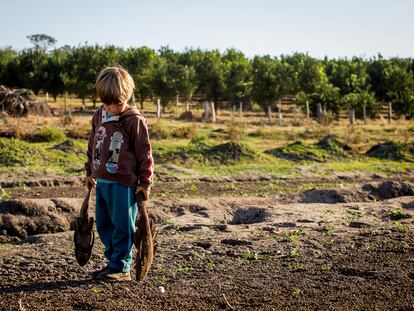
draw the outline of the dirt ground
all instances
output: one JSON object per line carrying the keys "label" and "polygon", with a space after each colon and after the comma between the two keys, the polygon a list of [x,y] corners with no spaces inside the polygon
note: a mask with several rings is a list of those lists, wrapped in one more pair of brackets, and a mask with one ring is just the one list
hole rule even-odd
{"label": "dirt ground", "polygon": [[[105,265],[102,243],[97,239],[90,262],[82,269],[75,261],[70,222],[79,209],[84,190],[78,183],[61,183],[54,187],[35,184],[28,189],[20,187],[9,189],[11,200],[1,202],[0,211],[12,215],[17,226],[26,232],[27,238],[15,236],[12,244],[0,244],[0,310],[263,310],[414,310],[414,196],[412,184],[377,180],[367,184],[353,184],[344,189],[312,189],[298,193],[270,193],[260,196],[229,197],[227,192],[220,191],[220,183],[206,183],[199,187],[202,196],[209,191],[210,195],[201,198],[157,198],[152,201],[151,213],[157,221],[159,247],[151,270],[145,282],[108,283],[91,280],[87,273]],[[44,229],[54,233],[32,235],[27,232],[29,222],[34,228],[44,228],[32,224],[39,219],[60,219],[60,227]],[[173,191],[178,184],[160,183],[157,187]],[[235,184],[248,193],[247,183]],[[12,210],[10,201],[18,207]],[[12,231],[1,234],[9,236]]]}

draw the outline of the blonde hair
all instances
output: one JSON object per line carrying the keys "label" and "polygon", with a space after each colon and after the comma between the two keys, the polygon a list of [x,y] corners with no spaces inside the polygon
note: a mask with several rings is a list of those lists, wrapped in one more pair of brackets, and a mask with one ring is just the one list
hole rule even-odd
{"label": "blonde hair", "polygon": [[129,73],[125,69],[120,66],[113,67],[106,67],[100,72],[98,76],[95,84],[97,93],[101,100],[105,104],[114,104],[119,105],[129,100],[134,90],[135,86],[134,82],[132,78]]}

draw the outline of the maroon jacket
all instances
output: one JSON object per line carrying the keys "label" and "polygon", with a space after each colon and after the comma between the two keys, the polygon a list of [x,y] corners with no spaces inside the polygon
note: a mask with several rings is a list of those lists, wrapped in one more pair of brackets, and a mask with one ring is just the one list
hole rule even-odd
{"label": "maroon jacket", "polygon": [[95,178],[100,178],[114,181],[129,186],[134,186],[141,185],[145,187],[152,183],[153,171],[153,163],[152,150],[149,138],[147,125],[145,119],[135,107],[130,107],[124,112],[117,116],[109,116],[102,106],[94,114],[92,120],[92,127],[89,138],[87,154],[87,161],[85,164],[86,175]]}

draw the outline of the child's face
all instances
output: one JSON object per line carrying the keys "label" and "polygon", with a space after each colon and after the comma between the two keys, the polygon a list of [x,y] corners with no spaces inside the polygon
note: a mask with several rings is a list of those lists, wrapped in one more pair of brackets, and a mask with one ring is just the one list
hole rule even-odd
{"label": "child's face", "polygon": [[126,110],[128,106],[127,103],[124,103],[119,105],[113,104],[103,104],[106,111],[111,115],[115,116],[120,114]]}

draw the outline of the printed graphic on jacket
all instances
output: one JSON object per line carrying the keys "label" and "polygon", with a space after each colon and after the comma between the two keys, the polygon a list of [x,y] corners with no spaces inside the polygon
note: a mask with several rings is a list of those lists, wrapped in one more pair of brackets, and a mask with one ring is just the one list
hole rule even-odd
{"label": "printed graphic on jacket", "polygon": [[106,167],[108,172],[111,173],[115,173],[117,172],[119,167],[118,164],[119,156],[121,148],[123,142],[122,138],[123,138],[122,132],[117,131],[115,132],[114,132],[110,139],[109,153],[109,157],[106,163]]}
{"label": "printed graphic on jacket", "polygon": [[106,136],[106,128],[102,126],[100,126],[97,132],[95,140],[96,144],[95,145],[95,149],[93,159],[93,163],[95,171],[98,168],[100,164],[100,159],[103,143]]}

